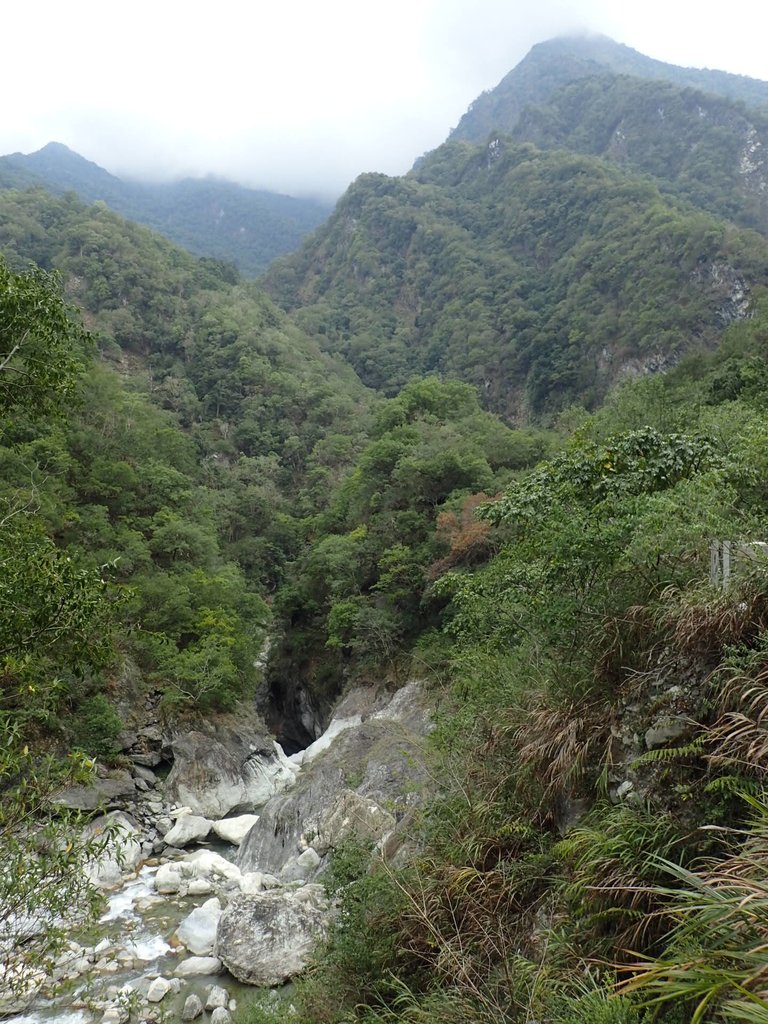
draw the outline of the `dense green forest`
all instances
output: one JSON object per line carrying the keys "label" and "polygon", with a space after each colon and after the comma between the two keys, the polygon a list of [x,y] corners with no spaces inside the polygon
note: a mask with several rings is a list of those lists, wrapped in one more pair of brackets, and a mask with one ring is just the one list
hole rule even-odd
{"label": "dense green forest", "polygon": [[[97,334],[102,358],[81,357],[81,374],[71,388],[69,416],[51,418],[23,405],[3,426],[3,494],[9,508],[32,509],[51,539],[79,565],[108,565],[107,575],[123,596],[118,605],[124,675],[135,665],[146,680],[155,680],[168,701],[225,707],[257,684],[252,668],[270,618],[264,599],[282,578],[284,565],[296,555],[305,515],[325,507],[338,474],[361,445],[370,399],[351,373],[325,357],[248,284],[232,284],[228,268],[194,259],[138,226],[128,224],[102,206],[86,207],[72,197],[61,199],[39,192],[2,192],[2,245],[11,264],[21,268],[27,258],[59,274],[65,292],[82,306],[88,326]],[[76,731],[108,681],[103,679],[61,688],[48,711],[48,723],[60,722],[63,706]],[[110,736],[101,733],[99,753],[108,750]],[[112,721],[111,739],[120,724]]]}
{"label": "dense green forest", "polygon": [[[437,741],[443,796],[429,807],[419,827],[421,854],[405,868],[364,871],[349,852],[335,879],[343,893],[342,918],[314,973],[273,1019],[321,1022],[525,1021],[612,1022],[764,1021],[765,863],[765,640],[768,581],[764,556],[742,560],[727,589],[710,578],[710,539],[764,537],[768,310],[745,325],[731,329],[717,356],[687,360],[668,375],[626,385],[594,416],[583,416],[564,447],[479,509],[484,551],[479,569],[448,559],[435,574],[430,587],[448,604],[442,641],[443,695]],[[250,1021],[273,1020],[267,1009],[253,1009]]]}
{"label": "dense green forest", "polygon": [[679,88],[665,82],[640,82],[630,77],[604,76],[581,79],[556,92],[548,103],[525,108],[511,135],[518,141],[530,141],[541,148],[562,149],[602,156],[623,167],[652,177],[662,190],[685,200],[698,208],[768,234],[768,204],[763,183],[766,171],[762,154],[768,138],[768,108],[756,111],[705,92]]}
{"label": "dense green forest", "polygon": [[[326,886],[339,902],[337,921],[308,975],[289,991],[240,1010],[247,1023],[532,1024],[765,1024],[766,836],[768,569],[764,548],[768,510],[768,242],[751,197],[734,187],[729,130],[746,131],[743,109],[710,97],[701,151],[653,126],[659,98],[684,121],[702,98],[673,84],[586,76],[519,119],[519,130],[537,138],[447,142],[402,179],[363,175],[303,252],[272,267],[262,287],[241,280],[228,262],[197,258],[106,208],[38,190],[0,190],[0,748],[0,827],[19,866],[28,855],[17,830],[53,785],[118,757],[119,701],[150,694],[167,720],[230,709],[260,690],[270,692],[279,729],[291,686],[302,686],[321,718],[345,686],[424,679],[437,708],[430,769],[437,795],[408,823],[407,855],[387,862],[356,841],[338,850]],[[53,832],[36,859],[41,877],[68,877],[75,855]],[[625,160],[604,143],[609,106],[627,123]],[[729,580],[717,559],[726,542],[733,556]],[[272,640],[264,688],[260,665],[267,638]]]}
{"label": "dense green forest", "polygon": [[487,407],[516,422],[543,421],[574,402],[594,407],[620,378],[673,364],[691,347],[714,346],[727,323],[743,314],[746,294],[768,281],[768,244],[764,238],[662,194],[655,184],[595,158],[496,139],[483,148],[452,142],[434,152],[407,178],[363,175],[343,197],[329,222],[295,255],[277,263],[264,280],[270,292],[320,344],[350,361],[367,385],[392,395],[411,375],[435,372],[466,380],[479,388]]}
{"label": "dense green forest", "polygon": [[254,189],[212,177],[201,179],[187,178],[164,185],[122,180],[59,143],[50,143],[35,153],[0,156],[0,188],[23,189],[38,186],[59,195],[72,190],[85,202],[102,201],[120,215],[150,227],[194,253],[234,264],[242,273],[253,276],[263,271],[273,259],[297,248],[303,238],[325,220],[330,211],[330,205],[320,200],[300,198]]}

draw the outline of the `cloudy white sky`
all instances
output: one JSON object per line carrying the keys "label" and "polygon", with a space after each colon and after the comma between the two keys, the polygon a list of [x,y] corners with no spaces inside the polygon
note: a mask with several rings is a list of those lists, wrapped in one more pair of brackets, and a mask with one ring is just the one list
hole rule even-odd
{"label": "cloudy white sky", "polygon": [[535,43],[560,33],[583,30],[602,32],[657,59],[690,66],[715,67],[768,80],[768,4],[763,0],[729,0],[728,4],[706,5],[700,0],[386,0],[288,0],[197,3],[193,0],[133,0],[128,5],[101,0],[38,0],[28,4],[14,3],[3,10],[3,57],[0,68],[6,104],[0,131],[0,153],[30,152],[54,139],[119,175],[155,179],[212,173],[248,184],[287,192],[339,194],[361,171],[405,172],[417,156],[441,143],[472,100],[484,89],[493,87]]}

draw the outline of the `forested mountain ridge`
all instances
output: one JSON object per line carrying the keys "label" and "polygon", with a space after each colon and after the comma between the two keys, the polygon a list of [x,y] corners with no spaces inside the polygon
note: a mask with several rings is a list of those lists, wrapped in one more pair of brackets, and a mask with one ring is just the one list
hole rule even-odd
{"label": "forested mountain ridge", "polygon": [[[231,282],[231,268],[193,257],[148,230],[125,221],[102,205],[86,206],[70,194],[60,199],[42,191],[0,191],[0,245],[12,268],[25,270],[30,259],[45,270],[58,272],[69,300],[77,303],[101,350],[99,360],[84,351],[78,363],[81,375],[66,419],[42,416],[21,406],[1,424],[2,507],[15,516],[18,509],[34,509],[35,529],[80,567],[104,566],[115,597],[118,669],[50,691],[34,662],[21,678],[38,689],[40,705],[33,719],[64,739],[109,756],[119,723],[104,701],[104,690],[121,693],[120,679],[133,679],[174,706],[227,707],[258,685],[255,662],[271,618],[263,599],[283,578],[285,564],[297,555],[304,516],[321,511],[364,442],[370,399],[350,369],[320,353],[253,285]],[[4,303],[14,298],[11,275]],[[9,331],[2,336],[13,359]]]}
{"label": "forested mountain ridge", "polygon": [[264,280],[269,291],[324,348],[348,358],[367,385],[393,394],[410,375],[435,372],[466,380],[480,388],[488,407],[517,422],[552,414],[574,401],[594,406],[621,377],[671,364],[692,347],[713,346],[727,323],[748,313],[751,291],[768,283],[768,245],[762,236],[742,230],[660,192],[651,180],[630,174],[608,161],[558,150],[545,151],[499,138],[481,147],[452,141],[432,153],[406,178],[364,175],[347,191],[328,223],[296,254],[274,265]]}
{"label": "forested mountain ridge", "polygon": [[768,106],[758,111],[713,94],[660,81],[641,81],[625,76],[602,75],[577,80],[554,93],[548,101],[523,108],[511,136],[518,141],[529,141],[541,148],[561,149],[604,157],[627,170],[650,176],[662,189],[716,215],[768,234]]}
{"label": "forested mountain ridge", "polygon": [[[366,831],[337,844],[325,883],[337,902],[336,918],[305,979],[237,1013],[242,1024],[766,1024],[768,680],[768,240],[732,222],[748,209],[721,162],[708,180],[688,139],[679,151],[663,140],[643,168],[640,135],[652,124],[657,85],[603,77],[570,85],[526,122],[544,147],[494,134],[479,145],[450,140],[404,178],[363,175],[305,250],[270,270],[268,285],[290,314],[223,262],[196,258],[106,208],[40,190],[0,192],[0,695],[0,836],[25,830],[47,770],[41,751],[115,759],[120,729],[114,697],[151,695],[165,716],[210,716],[254,695],[267,638],[278,733],[300,746],[310,739],[293,705],[305,698],[322,712],[347,685],[399,685],[416,677],[435,697],[430,776],[441,792],[422,811],[415,806],[376,847]],[[625,163],[599,142],[615,100],[633,131]],[[70,846],[33,842],[32,866],[64,857],[65,879],[77,865]],[[684,111],[701,100],[679,89],[664,102]],[[18,857],[1,879],[11,890],[26,873]],[[734,202],[731,221],[693,204]],[[360,763],[337,778],[347,804]],[[549,425],[515,430],[483,405],[514,419]],[[80,310],[91,338],[62,303],[60,289]],[[564,120],[577,109],[584,132]]]}
{"label": "forested mountain ridge", "polygon": [[296,253],[274,264],[265,277],[266,288],[322,346],[350,361],[366,384],[391,395],[412,375],[434,372],[469,381],[481,389],[486,406],[518,423],[534,420],[576,401],[592,408],[623,377],[671,366],[689,349],[714,346],[727,322],[748,314],[754,290],[766,285],[765,240],[739,228],[768,231],[768,114],[729,95],[755,100],[768,95],[766,83],[659,64],[605,38],[557,39],[534,48],[491,96],[511,115],[496,119],[504,131],[453,134],[447,143],[422,158],[404,179],[365,174],[350,187],[328,222]]}
{"label": "forested mountain ridge", "polygon": [[296,198],[263,190],[257,190],[214,178],[197,179],[189,178],[166,184],[150,184],[133,181],[124,181],[58,143],[50,143],[38,151],[29,155],[18,153],[0,157],[0,187],[19,188],[41,186],[57,194],[71,189],[87,202],[104,201],[117,213],[154,229],[193,253],[234,263],[243,273],[254,275],[264,270],[271,260],[296,248],[304,237],[327,217],[330,206],[317,200]]}
{"label": "forested mountain ridge", "polygon": [[582,36],[575,35],[555,38],[535,45],[524,59],[504,77],[496,87],[483,93],[472,103],[449,138],[479,143],[484,142],[492,132],[511,133],[526,106],[548,101],[562,87],[578,79],[607,73],[668,82],[679,87],[687,87],[745,103],[752,107],[768,107],[768,83],[747,77],[715,70],[684,68],[652,59],[605,36],[596,35]]}

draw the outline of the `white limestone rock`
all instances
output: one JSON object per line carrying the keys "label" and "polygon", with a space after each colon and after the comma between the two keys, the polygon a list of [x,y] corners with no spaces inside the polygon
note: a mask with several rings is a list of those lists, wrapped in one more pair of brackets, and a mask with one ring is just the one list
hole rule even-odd
{"label": "white limestone rock", "polygon": [[313,848],[309,847],[299,855],[290,859],[280,872],[280,881],[287,882],[305,881],[314,875],[321,863],[321,858]]}
{"label": "white limestone rock", "polygon": [[187,1021],[194,1020],[203,1015],[204,1010],[203,1003],[197,994],[191,994],[185,1001],[181,1016],[182,1021]]}
{"label": "white limestone rock", "polygon": [[241,875],[239,867],[226,859],[222,855],[210,850],[198,850],[186,856],[182,862],[182,872],[189,869],[193,877],[210,879],[214,882],[218,879],[225,879],[229,881],[239,882]]}
{"label": "white limestone rock", "polygon": [[221,986],[213,986],[208,995],[205,1005],[206,1011],[211,1011],[219,1007],[227,1008],[229,1001],[229,995],[226,989]]}
{"label": "white limestone rock", "polygon": [[160,976],[152,981],[147,992],[146,998],[149,1003],[159,1003],[172,989],[172,985],[170,980]]}
{"label": "white limestone rock", "polygon": [[83,831],[84,840],[103,846],[98,852],[86,865],[86,873],[90,881],[99,888],[109,889],[119,885],[125,875],[134,871],[140,862],[142,853],[141,849],[140,834],[133,820],[125,812],[115,811],[97,818],[90,822]]}
{"label": "white limestone rock", "polygon": [[170,846],[182,848],[194,843],[199,843],[207,837],[211,830],[213,822],[205,817],[193,814],[185,814],[178,817],[174,826],[164,836],[165,843]]}
{"label": "white limestone rock", "polygon": [[193,910],[180,924],[175,934],[179,941],[196,956],[208,956],[213,952],[218,923],[222,913],[221,902],[216,898],[212,898]]}
{"label": "white limestone rock", "polygon": [[213,830],[217,836],[227,842],[239,846],[251,828],[258,820],[258,815],[250,814],[245,814],[234,817],[222,819],[213,823]]}
{"label": "white limestone rock", "polygon": [[178,964],[174,972],[176,976],[180,978],[193,977],[203,975],[213,975],[220,974],[223,969],[223,965],[221,961],[218,957],[210,956],[192,956],[185,959]]}
{"label": "white limestone rock", "polygon": [[232,975],[245,984],[268,986],[279,985],[303,971],[318,941],[326,931],[331,917],[331,909],[322,886],[309,884],[299,889],[280,889],[268,892],[236,896],[221,915],[216,936],[215,952]]}

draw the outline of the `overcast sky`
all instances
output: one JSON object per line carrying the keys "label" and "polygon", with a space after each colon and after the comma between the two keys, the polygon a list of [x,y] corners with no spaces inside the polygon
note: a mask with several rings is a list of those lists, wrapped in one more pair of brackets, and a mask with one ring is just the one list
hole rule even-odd
{"label": "overcast sky", "polygon": [[768,4],[763,0],[735,0],[705,7],[701,0],[515,0],[282,0],[199,4],[169,0],[136,0],[124,5],[102,0],[38,0],[30,4],[9,3],[3,11],[2,75],[5,113],[0,126],[0,153],[31,152],[54,139],[121,176],[154,179],[213,173],[254,186],[289,192],[338,194],[363,170],[402,174],[420,154],[439,145],[482,89],[492,88],[537,42],[558,34],[582,30],[600,31],[657,59],[688,66],[715,67],[768,80]]}

